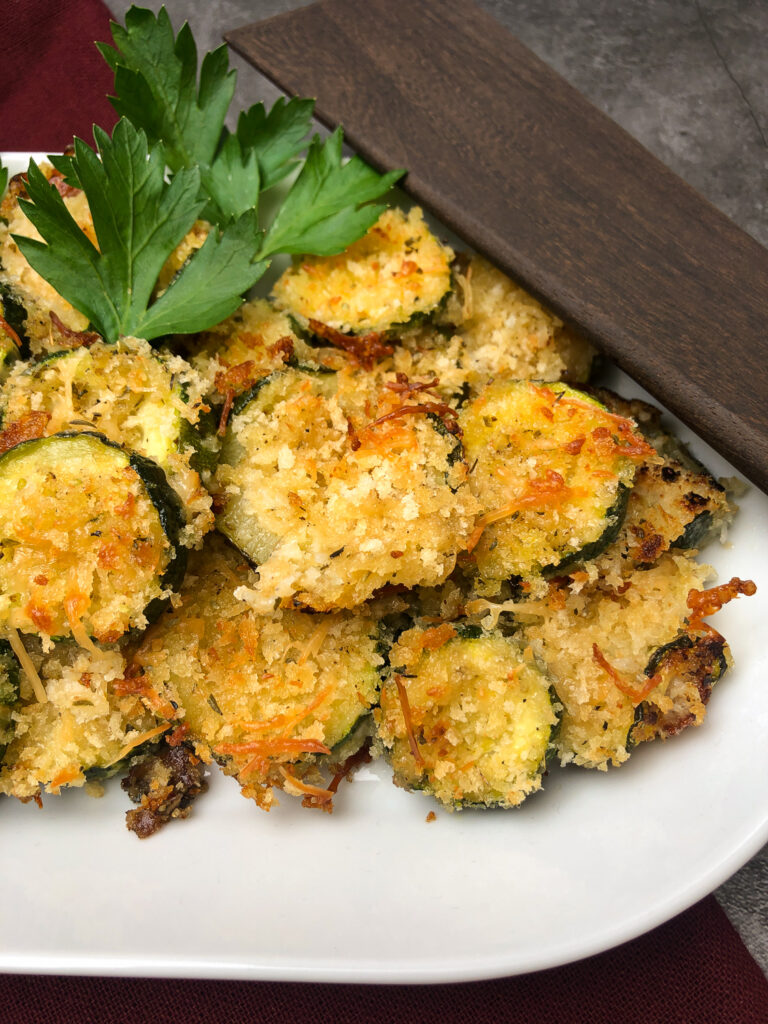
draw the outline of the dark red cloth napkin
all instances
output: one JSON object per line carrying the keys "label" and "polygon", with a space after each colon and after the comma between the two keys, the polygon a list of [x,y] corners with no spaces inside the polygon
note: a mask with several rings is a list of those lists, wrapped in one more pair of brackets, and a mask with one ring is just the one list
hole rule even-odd
{"label": "dark red cloth napkin", "polygon": [[[15,976],[0,977],[0,1021],[9,1024],[131,1024],[153,1021],[230,1024],[312,1021],[316,1024],[375,1024],[379,1022],[433,1024],[500,1022],[523,1024],[768,1024],[768,983],[714,898],[710,897],[672,921],[641,938],[589,960],[544,972],[508,979],[451,986],[356,986]],[[0,99],[0,150],[60,151],[76,133],[90,141],[93,121],[110,129],[116,117],[105,97],[111,86],[111,75],[91,41],[109,39],[109,13],[100,0],[0,0],[0,35],[4,49]]]}
{"label": "dark red cloth napkin", "polygon": [[80,978],[0,977],[0,1019],[7,1024],[138,1024],[146,1022],[182,1022],[186,1024],[376,1024],[766,1024],[768,1020],[768,989],[764,977],[712,896],[664,926],[624,946],[582,962],[549,971],[489,982],[432,986],[381,986]]}
{"label": "dark red cloth napkin", "polygon": [[111,130],[117,115],[105,97],[112,87],[112,74],[94,46],[94,40],[111,41],[109,12],[100,0],[0,0],[0,38],[2,42],[2,70],[0,74],[0,150],[59,152],[77,135],[92,144],[92,127],[94,123]]}

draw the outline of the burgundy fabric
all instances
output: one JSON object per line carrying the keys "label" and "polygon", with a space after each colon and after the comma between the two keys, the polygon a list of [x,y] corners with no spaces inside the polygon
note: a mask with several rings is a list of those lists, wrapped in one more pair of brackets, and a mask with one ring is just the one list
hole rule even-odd
{"label": "burgundy fabric", "polygon": [[94,123],[111,130],[117,115],[105,97],[112,86],[112,74],[94,45],[94,40],[110,41],[109,12],[100,0],[0,0],[0,38],[2,42],[2,69],[0,73],[0,150],[60,152],[76,134],[92,144],[92,127]]}
{"label": "burgundy fabric", "polygon": [[354,986],[269,983],[0,976],[0,1019],[9,1024],[141,1024],[148,1022],[182,1022],[186,1024],[381,1024],[766,1024],[768,1020],[768,984],[715,900],[711,896],[664,926],[626,945],[577,964],[515,978],[450,986]]}
{"label": "burgundy fabric", "polygon": [[[620,948],[582,962],[546,972],[490,982],[433,987],[351,986],[10,976],[0,977],[0,1020],[13,1024],[133,1024],[152,1021],[233,1024],[311,1021],[315,1024],[351,1024],[417,1022],[424,1024],[499,1022],[526,1024],[756,1024],[768,1023],[768,983],[712,896],[661,928]],[[100,0],[0,0],[0,37],[3,41],[2,77],[0,81],[0,150],[61,150],[76,133],[90,140],[93,121],[109,129],[116,118],[105,98],[112,76],[91,41],[109,38],[109,14]]]}

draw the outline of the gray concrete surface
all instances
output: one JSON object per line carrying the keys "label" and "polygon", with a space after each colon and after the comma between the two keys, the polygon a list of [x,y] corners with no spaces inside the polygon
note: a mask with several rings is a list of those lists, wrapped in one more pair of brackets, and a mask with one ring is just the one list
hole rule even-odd
{"label": "gray concrete surface", "polygon": [[[542,58],[687,181],[765,246],[768,240],[768,0],[547,0],[478,0]],[[716,892],[718,899],[768,976],[768,846]],[[223,31],[303,5],[295,0],[165,0],[176,28],[188,18],[202,51],[219,43]],[[232,62],[239,70],[236,108],[276,98],[278,91],[234,54]],[[125,0],[106,0],[118,19],[131,4]],[[159,0],[141,0],[144,5],[158,10]],[[407,0],[391,0],[401,4],[407,13]]]}

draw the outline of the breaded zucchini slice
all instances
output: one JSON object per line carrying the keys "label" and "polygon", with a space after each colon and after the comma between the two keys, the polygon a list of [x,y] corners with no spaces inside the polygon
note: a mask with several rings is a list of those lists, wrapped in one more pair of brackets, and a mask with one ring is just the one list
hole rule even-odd
{"label": "breaded zucchini slice", "polygon": [[352,612],[320,615],[287,609],[260,616],[234,595],[242,586],[253,582],[254,575],[240,555],[220,537],[212,536],[193,557],[178,607],[164,615],[146,634],[134,663],[154,693],[175,704],[191,739],[220,762],[238,780],[245,794],[267,808],[271,804],[273,785],[300,794],[307,771],[325,762],[341,761],[357,749],[369,733],[370,709],[377,700],[382,662],[380,627],[365,607]]}
{"label": "breaded zucchini slice", "polygon": [[601,388],[596,394],[611,411],[623,416],[630,416],[637,422],[638,428],[663,461],[656,460],[639,468],[634,491],[629,504],[626,525],[631,526],[634,540],[627,543],[628,549],[634,543],[635,550],[628,555],[637,565],[654,561],[654,547],[660,553],[670,547],[684,549],[700,548],[723,534],[735,511],[724,488],[672,433],[663,427],[661,410],[640,400],[629,401]]}
{"label": "breaded zucchini slice", "polygon": [[407,213],[398,209],[386,210],[366,235],[340,254],[326,257],[305,256],[297,259],[276,283],[273,293],[277,305],[295,318],[301,327],[325,337],[311,322],[343,334],[357,335],[389,332],[434,314],[445,300],[451,288],[452,250],[437,239],[427,227],[421,209],[414,207]]}
{"label": "breaded zucchini slice", "polygon": [[672,640],[655,651],[645,669],[645,676],[650,680],[656,679],[657,683],[648,696],[636,709],[635,723],[629,739],[634,744],[675,735],[687,727],[702,724],[714,684],[725,674],[731,664],[730,650],[724,638],[713,630],[700,631],[689,627]]}
{"label": "breaded zucchini slice", "polygon": [[469,491],[460,443],[433,410],[434,403],[421,404],[422,394],[410,395],[383,387],[377,406],[352,414],[338,375],[286,370],[268,377],[235,401],[214,482],[218,527],[260,569],[257,582],[239,592],[260,613],[268,613],[282,600],[321,610],[356,607],[385,584],[430,585],[442,582],[452,570],[470,532],[477,506]]}
{"label": "breaded zucchini slice", "polygon": [[183,577],[186,554],[178,541],[184,518],[179,500],[157,465],[97,435],[65,433],[22,442],[0,456],[0,628],[12,628],[46,638],[72,636],[87,644],[88,634],[103,642],[115,641],[131,627],[143,628]]}
{"label": "breaded zucchini slice", "polygon": [[[603,769],[624,762],[629,755],[630,733],[633,741],[652,738],[649,731],[636,728],[636,719],[644,714],[641,706],[649,708],[649,717],[670,714],[680,721],[688,715],[678,712],[681,700],[690,701],[693,717],[685,724],[697,724],[703,716],[703,700],[692,700],[685,659],[673,658],[671,651],[695,651],[714,665],[718,657],[713,647],[698,648],[700,627],[690,630],[688,597],[692,591],[698,591],[711,571],[685,554],[666,553],[650,568],[635,571],[617,590],[586,587],[577,593],[552,583],[547,599],[530,603],[529,609],[518,609],[524,638],[550,670],[564,713],[556,744],[562,762]],[[715,676],[714,666],[703,674]],[[701,679],[700,665],[695,671]]]}
{"label": "breaded zucchini slice", "polygon": [[44,433],[48,435],[68,431],[95,431],[160,465],[182,502],[187,523],[181,541],[192,546],[214,525],[210,497],[202,485],[199,472],[215,464],[218,443],[207,417],[208,406],[203,401],[204,384],[195,371],[179,356],[154,351],[145,340],[122,338],[115,346],[99,342],[89,346],[55,352],[36,362],[17,364],[0,393],[0,410],[4,427],[23,420],[31,414],[45,417]]}
{"label": "breaded zucchini slice", "polygon": [[[452,372],[445,362],[435,362],[434,370],[445,385],[451,376],[457,383],[459,374],[473,396],[492,379],[502,376],[515,379],[554,380],[565,379],[574,384],[588,381],[595,354],[594,348],[531,295],[481,256],[460,256],[455,261],[453,272],[455,286],[439,319],[451,338],[434,339],[434,359],[438,360],[440,351],[452,351],[456,369]],[[413,351],[430,346],[427,338],[417,335],[403,340]],[[417,370],[423,374],[427,364]]]}
{"label": "breaded zucchini slice", "polygon": [[654,564],[664,552],[676,549],[687,550],[700,548],[721,532],[732,516],[733,510],[722,487],[705,472],[695,472],[672,460],[665,460],[662,465],[655,463],[642,465],[638,470],[628,502],[626,516],[616,540],[585,569],[590,579],[601,577],[610,585],[617,585],[637,568]]}
{"label": "breaded zucchini slice", "polygon": [[235,396],[249,389],[260,379],[288,365],[320,368],[316,352],[296,333],[289,317],[265,299],[255,299],[245,303],[228,319],[195,339],[190,360],[205,382],[206,392],[222,402],[230,391]]}
{"label": "breaded zucchini slice", "polygon": [[594,557],[616,537],[621,525],[638,460],[653,450],[634,430],[631,421],[614,416],[592,398],[561,383],[540,384],[532,382],[498,381],[486,387],[460,414],[466,458],[471,468],[470,487],[484,509],[470,543],[481,579],[498,582],[514,576],[529,577],[567,567]]}
{"label": "breaded zucchini slice", "polygon": [[431,627],[417,626],[401,635],[390,652],[391,675],[382,688],[379,709],[375,713],[377,741],[394,769],[394,781],[403,788],[428,792],[448,807],[513,807],[540,788],[547,757],[557,725],[559,707],[543,669],[513,640],[498,633],[450,622]]}
{"label": "breaded zucchini slice", "polygon": [[22,699],[13,712],[15,733],[6,750],[0,776],[0,792],[26,801],[37,796],[43,790],[54,793],[67,786],[82,786],[85,782],[103,779],[120,771],[146,752],[165,730],[135,695],[124,695],[121,689],[126,663],[122,653],[116,649],[93,649],[87,652],[72,642],[58,642],[50,653],[43,655],[39,643],[27,640],[28,653],[42,681],[47,699],[42,703],[37,701],[25,676],[21,679]]}
{"label": "breaded zucchini slice", "polygon": [[20,667],[8,641],[0,639],[0,760],[2,760],[7,746],[13,737],[15,726],[13,711],[19,700],[20,694]]}

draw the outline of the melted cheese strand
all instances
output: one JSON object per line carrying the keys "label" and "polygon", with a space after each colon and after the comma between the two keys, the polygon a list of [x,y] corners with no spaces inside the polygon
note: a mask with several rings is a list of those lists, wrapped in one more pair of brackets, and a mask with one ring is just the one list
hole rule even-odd
{"label": "melted cheese strand", "polygon": [[48,699],[45,688],[24,646],[16,629],[9,627],[7,632],[8,640],[26,675],[34,691],[38,703],[46,703]]}

